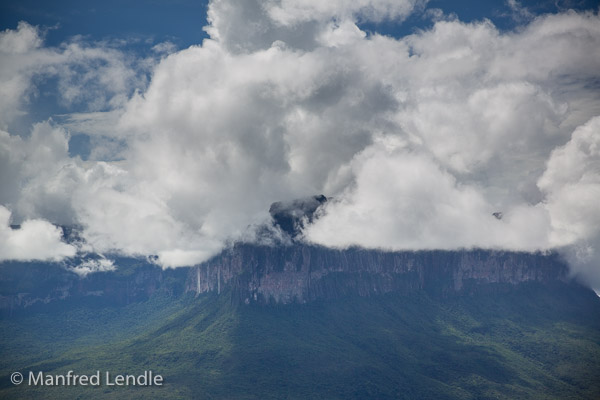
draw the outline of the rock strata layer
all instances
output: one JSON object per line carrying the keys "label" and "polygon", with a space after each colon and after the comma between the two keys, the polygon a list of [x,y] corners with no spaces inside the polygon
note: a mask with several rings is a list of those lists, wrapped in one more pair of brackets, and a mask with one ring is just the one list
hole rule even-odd
{"label": "rock strata layer", "polygon": [[567,280],[567,267],[556,254],[538,254],[484,250],[393,252],[359,249],[340,250],[300,244],[274,247],[239,244],[209,261],[191,269],[186,284],[186,290],[201,293],[212,291],[220,292],[230,287],[243,302],[282,303],[303,302],[349,295],[370,296],[383,293],[396,292],[405,294],[424,290],[431,295],[444,296],[481,290],[498,290],[525,282],[548,283]]}

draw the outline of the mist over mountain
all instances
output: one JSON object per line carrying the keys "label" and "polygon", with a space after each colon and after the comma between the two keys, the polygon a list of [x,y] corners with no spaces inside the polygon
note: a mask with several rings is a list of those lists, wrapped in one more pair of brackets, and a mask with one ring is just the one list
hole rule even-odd
{"label": "mist over mountain", "polygon": [[[598,153],[600,102],[598,87],[600,24],[596,5],[580,2],[568,11],[561,5],[522,4],[514,1],[491,7],[481,17],[460,18],[467,8],[419,1],[302,2],[287,0],[237,2],[209,1],[197,25],[196,45],[179,49],[174,42],[155,38],[63,36],[62,42],[49,41],[55,30],[19,19],[0,33],[0,168],[0,260],[60,260],[81,252],[149,257],[163,267],[192,266],[212,258],[233,242],[251,238],[248,228],[269,222],[269,205],[277,201],[288,203],[320,192],[334,199],[322,206],[318,220],[293,227],[309,242],[332,248],[361,247],[396,251],[477,248],[512,251],[557,251],[567,258],[574,274],[598,287],[598,247],[600,232]],[[56,226],[81,226],[86,249],[64,243]]]}
{"label": "mist over mountain", "polygon": [[[115,254],[80,253],[75,257],[52,263],[28,262],[1,262],[3,287],[1,308],[10,314],[13,308],[19,309],[72,297],[98,296],[111,301],[115,299],[145,299],[163,288],[163,279],[170,281],[167,293],[193,292],[197,294],[229,290],[242,303],[303,303],[352,295],[366,297],[388,293],[406,294],[423,291],[436,296],[457,295],[477,291],[481,288],[506,288],[528,282],[543,284],[577,282],[568,271],[567,261],[556,252],[515,252],[483,249],[402,251],[377,250],[355,247],[344,249],[330,248],[307,242],[302,230],[319,218],[321,209],[329,201],[323,194],[287,202],[275,202],[270,206],[271,222],[254,229],[261,239],[233,243],[219,254],[204,262],[181,271],[163,270],[155,265],[155,257],[125,257]],[[64,243],[81,248],[87,247],[80,227],[61,227]]]}
{"label": "mist over mountain", "polygon": [[[337,249],[306,243],[301,230],[320,217],[319,209],[332,200],[320,195],[288,202],[275,202],[270,208],[272,222],[255,230],[261,242],[235,242],[216,256],[195,266],[163,270],[151,258],[89,253],[57,262],[3,261],[0,265],[0,327],[3,339],[0,349],[0,395],[12,398],[62,398],[73,395],[101,398],[198,398],[202,399],[327,398],[353,399],[434,398],[461,399],[528,397],[542,399],[571,397],[593,400],[600,394],[600,297],[572,278],[565,259],[555,252],[537,253],[496,250],[452,250],[390,251],[359,248]],[[37,385],[9,385],[11,371],[38,371],[58,375],[73,371],[86,375],[99,369],[135,373],[151,370],[165,379],[165,386],[91,389],[84,386],[47,388]],[[79,227],[62,227],[64,241],[82,248],[85,244]]]}

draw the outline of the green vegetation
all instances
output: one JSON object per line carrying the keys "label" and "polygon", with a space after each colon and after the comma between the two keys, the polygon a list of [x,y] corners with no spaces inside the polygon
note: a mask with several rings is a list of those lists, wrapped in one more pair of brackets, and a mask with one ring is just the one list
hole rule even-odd
{"label": "green vegetation", "polygon": [[[172,297],[157,295],[145,302],[119,307],[104,307],[100,304],[65,304],[48,310],[1,320],[0,398],[97,398],[102,399],[175,398],[222,399],[349,399],[353,398],[452,399],[535,399],[600,398],[600,301],[593,293],[579,287],[563,285],[550,288],[536,285],[522,285],[506,293],[480,294],[436,300],[423,294],[407,296],[354,297],[306,304],[268,306],[235,304],[230,294]],[[138,375],[149,369],[165,378],[163,387],[43,387],[13,386],[9,379],[11,372],[28,370],[62,375],[71,369],[79,374],[93,374],[96,370]]]}

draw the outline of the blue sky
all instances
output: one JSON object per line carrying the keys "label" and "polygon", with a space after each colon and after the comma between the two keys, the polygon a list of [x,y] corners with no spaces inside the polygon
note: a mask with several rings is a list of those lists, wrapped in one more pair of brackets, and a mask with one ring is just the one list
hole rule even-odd
{"label": "blue sky", "polygon": [[14,29],[18,21],[23,20],[35,25],[51,27],[47,35],[47,44],[58,45],[70,36],[83,35],[93,40],[116,39],[126,38],[128,39],[151,40],[155,43],[170,40],[181,48],[200,43],[206,35],[202,28],[206,22],[206,2],[199,1],[135,0],[78,1],[70,0],[45,1],[41,0],[25,0],[23,1],[4,1],[0,7],[0,22],[2,29]]}
{"label": "blue sky", "polygon": [[[48,45],[58,45],[70,37],[76,35],[83,35],[92,40],[123,39],[150,40],[155,43],[169,40],[181,48],[200,43],[207,35],[202,29],[206,24],[207,1],[171,0],[90,0],[86,1],[64,0],[49,1],[39,0],[23,0],[21,1],[5,1],[0,4],[0,29],[14,29],[19,21],[23,20],[32,24],[49,28],[46,38]],[[492,20],[496,26],[502,29],[512,29],[515,25],[510,8],[504,0],[479,1],[475,0],[430,0],[427,5],[428,9],[439,8],[447,14],[455,13],[461,21],[468,22],[485,18]],[[598,7],[598,1],[590,0],[536,1],[527,0],[519,2],[533,14],[552,13],[571,8],[577,10],[594,9]],[[414,29],[430,27],[431,22],[420,13],[411,16],[402,24],[392,21],[376,24],[364,24],[365,28],[397,37],[412,33]]]}

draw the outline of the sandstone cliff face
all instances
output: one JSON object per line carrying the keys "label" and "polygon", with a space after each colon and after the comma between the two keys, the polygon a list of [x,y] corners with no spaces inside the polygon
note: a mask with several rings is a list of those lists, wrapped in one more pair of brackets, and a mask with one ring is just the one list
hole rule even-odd
{"label": "sandstone cliff face", "polygon": [[57,264],[39,263],[0,263],[0,314],[9,315],[16,311],[64,300],[100,302],[106,304],[122,305],[147,299],[155,292],[161,291],[176,295],[185,291],[198,293],[231,291],[236,301],[244,302],[275,303],[309,302],[318,299],[338,298],[348,295],[370,296],[391,292],[406,294],[421,291],[437,296],[447,296],[484,290],[505,290],[512,285],[527,282],[549,283],[567,280],[567,266],[555,255],[549,255],[482,250],[450,251],[389,252],[359,249],[338,250],[300,244],[273,247],[245,244],[238,244],[197,267],[163,270],[145,260],[122,258],[116,260],[117,270],[90,274],[85,277],[80,277]]}
{"label": "sandstone cliff face", "polygon": [[383,293],[396,292],[405,294],[417,291],[425,291],[433,295],[443,296],[480,290],[484,287],[488,290],[530,281],[544,283],[567,280],[567,267],[555,254],[549,255],[482,250],[448,251],[392,252],[358,249],[338,250],[300,244],[274,247],[239,244],[209,261],[190,270],[185,290],[200,293],[211,291],[220,292],[229,287],[242,302],[283,303],[298,302],[302,303],[322,298],[335,298],[347,295],[371,296]]}

